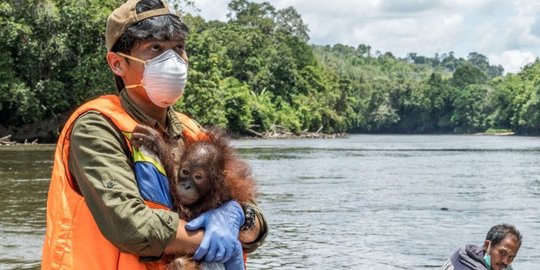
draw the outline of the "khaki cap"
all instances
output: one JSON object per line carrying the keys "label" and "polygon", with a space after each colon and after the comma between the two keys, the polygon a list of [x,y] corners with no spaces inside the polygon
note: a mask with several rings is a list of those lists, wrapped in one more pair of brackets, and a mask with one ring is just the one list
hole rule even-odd
{"label": "khaki cap", "polygon": [[121,35],[127,30],[127,28],[141,21],[150,17],[165,15],[172,15],[179,16],[171,7],[170,9],[166,2],[162,0],[164,8],[150,10],[137,14],[135,6],[142,0],[129,0],[123,4],[112,12],[108,18],[106,28],[106,45],[107,51],[111,51],[113,46]]}

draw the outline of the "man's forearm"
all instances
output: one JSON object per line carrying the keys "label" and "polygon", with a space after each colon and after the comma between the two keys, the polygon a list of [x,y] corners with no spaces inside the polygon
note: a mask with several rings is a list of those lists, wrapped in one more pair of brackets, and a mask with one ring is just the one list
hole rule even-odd
{"label": "man's forearm", "polygon": [[240,231],[239,238],[241,242],[245,244],[249,244],[254,242],[259,238],[261,231],[261,224],[258,217],[256,215],[253,228],[246,230]]}
{"label": "man's forearm", "polygon": [[194,254],[197,249],[201,243],[203,238],[204,232],[203,230],[189,231],[184,228],[187,222],[183,220],[179,220],[178,229],[176,236],[166,247],[164,252],[167,254],[173,254],[190,255]]}
{"label": "man's forearm", "polygon": [[239,237],[245,252],[250,253],[254,252],[257,248],[263,244],[268,233],[268,225],[260,209],[256,208],[255,214],[256,213],[254,221],[254,225],[252,229],[248,230],[241,231]]}
{"label": "man's forearm", "polygon": [[[178,254],[187,255],[195,253],[201,242],[204,234],[203,230],[190,231],[185,229],[185,224],[188,222],[181,220],[179,220],[178,230],[176,236],[168,245],[165,249],[165,254]],[[257,216],[256,218],[254,226],[251,230],[241,231],[239,235],[239,240],[245,244],[249,244],[255,242],[259,237],[261,233],[261,224]]]}
{"label": "man's forearm", "polygon": [[[172,239],[165,249],[165,254],[176,254],[191,255],[195,253],[202,241],[204,234],[204,230],[200,230],[192,231],[186,230],[185,226],[187,222],[179,219],[178,230],[174,239]],[[264,241],[268,232],[268,226],[262,214],[257,210],[254,220],[254,226],[248,230],[240,231],[239,235],[239,239],[245,251],[250,253],[257,249]]]}

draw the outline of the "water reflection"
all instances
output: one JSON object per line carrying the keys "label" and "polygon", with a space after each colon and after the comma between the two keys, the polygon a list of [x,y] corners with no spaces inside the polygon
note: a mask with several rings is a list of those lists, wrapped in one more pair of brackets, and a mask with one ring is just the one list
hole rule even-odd
{"label": "water reflection", "polygon": [[14,147],[0,147],[0,240],[0,269],[38,269],[45,226],[45,202],[52,165],[53,146],[18,146]]}
{"label": "water reflection", "polygon": [[[346,139],[326,140],[238,141],[238,145],[254,167],[262,186],[261,204],[266,210],[273,229],[266,246],[257,252],[256,269],[438,269],[453,251],[466,243],[481,244],[489,227],[500,222],[512,222],[526,235],[524,245],[514,264],[515,269],[533,269],[540,262],[536,254],[540,253],[534,244],[540,242],[537,219],[538,212],[534,206],[540,202],[540,198],[534,192],[535,181],[539,180],[540,139],[529,137],[434,136],[352,136]],[[288,260],[291,254],[295,259]]]}
{"label": "water reflection", "polygon": [[[524,236],[524,243],[514,263],[514,269],[535,269],[540,262],[540,224],[537,207],[540,203],[540,139],[531,137],[433,136],[371,136],[359,135],[343,139],[327,140],[246,140],[233,142],[251,165],[260,185],[260,204],[269,220],[271,230],[266,244],[250,256],[249,269],[372,269],[380,270],[409,269],[437,269],[455,249],[467,243],[481,244],[489,227],[498,223],[507,222],[515,224]],[[44,230],[44,207],[52,160],[52,147],[26,149],[0,148],[0,249],[0,269],[38,269]]]}

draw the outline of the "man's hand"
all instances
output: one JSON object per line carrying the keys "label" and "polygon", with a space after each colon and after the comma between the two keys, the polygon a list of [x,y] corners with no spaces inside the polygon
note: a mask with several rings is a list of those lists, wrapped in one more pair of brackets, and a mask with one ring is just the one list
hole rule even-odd
{"label": "man's hand", "polygon": [[231,258],[224,264],[226,270],[244,270],[245,268],[243,253],[242,246],[240,242],[241,241],[237,241],[234,246],[233,254]]}
{"label": "man's hand", "polygon": [[[216,262],[236,265],[232,269],[243,269],[242,247],[238,239],[239,231],[245,219],[243,210],[239,203],[235,201],[230,201],[217,208],[206,212],[186,224],[186,229],[191,230],[204,229],[205,231],[203,239],[199,247],[193,257],[196,260],[203,260],[207,262]],[[239,258],[242,260],[242,268],[238,268]]]}

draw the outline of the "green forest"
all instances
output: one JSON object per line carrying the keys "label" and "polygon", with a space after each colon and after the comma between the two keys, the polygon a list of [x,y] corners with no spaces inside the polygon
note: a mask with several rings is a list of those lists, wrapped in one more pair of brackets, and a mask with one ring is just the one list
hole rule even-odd
{"label": "green forest", "polygon": [[[294,133],[321,131],[327,133],[472,133],[502,130],[524,135],[538,135],[540,131],[540,61],[530,64],[516,74],[505,74],[502,66],[491,65],[485,55],[471,51],[466,58],[457,57],[451,52],[429,57],[412,52],[402,59],[389,52],[378,52],[368,44],[348,45],[313,45],[309,43],[309,29],[295,8],[277,9],[267,2],[255,3],[245,0],[232,0],[228,5],[228,21],[209,21],[192,14],[181,14],[191,30],[187,42],[187,51],[190,58],[188,82],[184,96],[174,107],[192,116],[204,126],[219,126],[240,135],[249,135],[255,132],[269,132],[279,128]],[[112,74],[106,65],[104,35],[107,16],[122,0],[9,0],[0,2],[0,131],[46,121],[67,114],[84,101],[103,94],[116,93]],[[47,135],[58,135],[59,127],[50,126]],[[193,1],[173,1],[176,8]]]}

